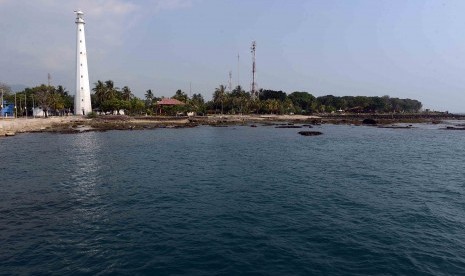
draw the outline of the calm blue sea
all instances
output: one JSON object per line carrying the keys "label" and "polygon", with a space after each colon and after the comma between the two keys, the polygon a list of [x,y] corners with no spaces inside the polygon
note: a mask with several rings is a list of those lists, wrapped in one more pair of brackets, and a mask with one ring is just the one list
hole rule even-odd
{"label": "calm blue sea", "polygon": [[245,275],[456,275],[465,273],[465,131],[444,131],[435,126],[421,125],[414,129],[382,129],[373,127],[325,125],[315,128],[325,134],[307,138],[296,133],[302,129],[278,129],[269,126],[216,128],[207,126],[195,128],[97,132],[65,135],[55,134],[24,134],[0,140],[0,274],[61,275],[105,275],[110,274],[133,275]]}

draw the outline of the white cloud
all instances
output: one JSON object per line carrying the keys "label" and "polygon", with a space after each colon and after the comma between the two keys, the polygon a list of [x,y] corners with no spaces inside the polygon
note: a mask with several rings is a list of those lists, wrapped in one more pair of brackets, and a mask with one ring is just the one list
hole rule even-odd
{"label": "white cloud", "polygon": [[153,7],[154,5],[153,11],[158,12],[165,10],[172,10],[188,8],[192,6],[194,1],[190,0],[154,0],[152,1]]}
{"label": "white cloud", "polygon": [[[96,17],[117,16],[123,16],[131,13],[135,11],[140,7],[135,4],[130,2],[119,0],[102,0],[98,1],[86,0],[79,3],[86,8],[87,12],[90,16]],[[80,6],[75,8],[81,8]]]}

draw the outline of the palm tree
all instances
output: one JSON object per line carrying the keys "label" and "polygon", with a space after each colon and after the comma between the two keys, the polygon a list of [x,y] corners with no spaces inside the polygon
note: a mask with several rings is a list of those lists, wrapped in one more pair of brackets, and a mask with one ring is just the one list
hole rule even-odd
{"label": "palm tree", "polygon": [[196,112],[202,112],[203,114],[205,107],[205,101],[203,97],[200,93],[198,94],[196,94],[194,93],[190,102],[191,106],[193,107]]}
{"label": "palm tree", "polygon": [[188,99],[188,95],[184,92],[182,90],[178,89],[175,93],[175,95],[171,98],[176,99],[182,102],[187,103]]}
{"label": "palm tree", "polygon": [[133,95],[129,87],[128,86],[124,86],[122,90],[122,96],[124,100],[129,101],[132,97]]}
{"label": "palm tree", "polygon": [[73,102],[73,96],[69,95],[69,91],[68,91],[61,85],[59,85],[56,89],[56,93],[60,96],[62,107],[61,113],[63,114],[72,108],[74,103]]}
{"label": "palm tree", "polygon": [[153,104],[152,103],[154,96],[150,88],[149,90],[147,90],[145,94],[146,102],[146,106],[149,107]]}
{"label": "palm tree", "polygon": [[276,99],[267,99],[265,102],[265,107],[269,113],[270,112],[272,114],[277,114],[277,113],[279,109],[279,101]]}
{"label": "palm tree", "polygon": [[152,89],[150,89],[146,91],[145,96],[146,100],[152,100],[154,96],[152,91],[150,90]]}
{"label": "palm tree", "polygon": [[111,80],[107,80],[106,82],[105,80],[106,93],[105,98],[106,100],[110,100],[116,97],[118,90],[118,88],[114,86],[114,82]]}
{"label": "palm tree", "polygon": [[68,96],[68,92],[62,85],[58,85],[57,89],[56,90],[57,93],[63,96]]}
{"label": "palm tree", "polygon": [[220,85],[217,89],[216,87],[213,97],[214,102],[216,103],[220,102],[221,104],[221,114],[223,114],[224,101],[225,97],[226,86],[224,85]]}
{"label": "palm tree", "polygon": [[107,89],[105,85],[102,81],[98,80],[94,85],[95,86],[92,90],[95,94],[97,101],[97,105],[100,105],[105,101],[106,97],[106,91]]}

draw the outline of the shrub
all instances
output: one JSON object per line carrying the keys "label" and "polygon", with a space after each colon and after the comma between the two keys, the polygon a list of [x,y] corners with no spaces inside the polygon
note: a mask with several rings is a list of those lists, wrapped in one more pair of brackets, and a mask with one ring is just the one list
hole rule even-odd
{"label": "shrub", "polygon": [[95,112],[91,112],[87,114],[87,118],[96,118],[97,117],[97,113]]}

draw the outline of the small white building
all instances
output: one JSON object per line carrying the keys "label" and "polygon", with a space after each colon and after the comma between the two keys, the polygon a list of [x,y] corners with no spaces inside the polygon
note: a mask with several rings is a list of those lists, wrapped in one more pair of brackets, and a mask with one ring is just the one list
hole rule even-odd
{"label": "small white building", "polygon": [[34,107],[33,110],[33,117],[44,117],[45,115],[45,114],[42,108],[38,107]]}

